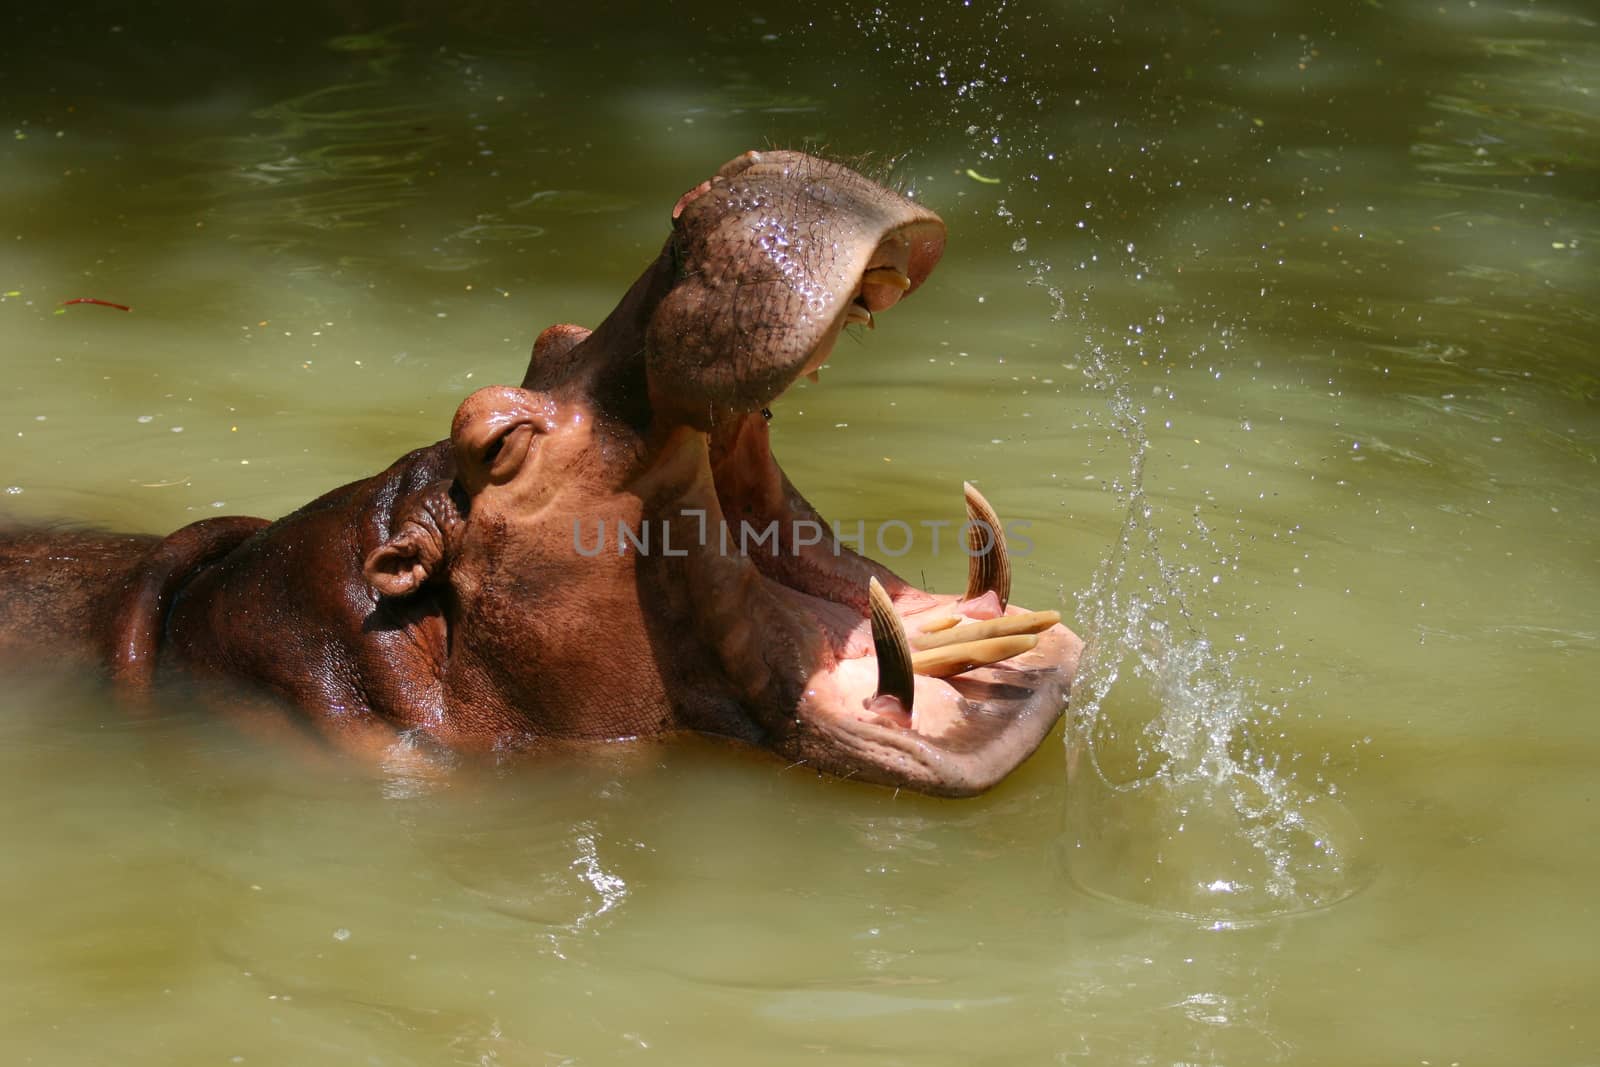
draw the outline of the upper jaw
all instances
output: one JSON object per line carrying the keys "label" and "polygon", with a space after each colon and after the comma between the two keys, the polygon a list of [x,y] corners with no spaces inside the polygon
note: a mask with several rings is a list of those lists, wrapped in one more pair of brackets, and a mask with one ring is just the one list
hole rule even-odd
{"label": "upper jaw", "polygon": [[838,311],[831,326],[820,335],[801,368],[790,381],[817,371],[829,358],[840,334],[846,326],[857,325],[871,329],[875,328],[875,316],[889,309],[921,285],[937,259],[937,250],[943,246],[943,227],[926,222],[912,222],[884,234],[866,262],[851,291],[835,301]]}
{"label": "upper jaw", "polygon": [[649,392],[658,416],[708,429],[715,413],[749,413],[767,406],[797,378],[821,364],[857,306],[874,315],[921,285],[942,255],[946,229],[935,213],[844,168],[792,153],[763,153],[719,175],[680,202],[671,248],[677,276],[650,313],[645,342]]}

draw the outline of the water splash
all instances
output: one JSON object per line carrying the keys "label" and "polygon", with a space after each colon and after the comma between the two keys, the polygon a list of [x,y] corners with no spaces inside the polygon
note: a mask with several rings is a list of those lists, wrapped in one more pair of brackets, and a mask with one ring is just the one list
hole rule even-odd
{"label": "water splash", "polygon": [[[1090,341],[1080,363],[1090,385],[1104,396],[1107,428],[1128,450],[1128,473],[1114,484],[1123,516],[1118,536],[1079,599],[1077,621],[1088,642],[1073,689],[1069,746],[1068,866],[1076,882],[1090,893],[1227,926],[1328,906],[1354,892],[1365,881],[1364,835],[1329,787],[1319,794],[1303,789],[1261,735],[1278,729],[1284,706],[1263,698],[1262,671],[1246,664],[1247,645],[1224,651],[1208,637],[1207,613],[1216,624],[1221,612],[1198,613],[1191,605],[1205,591],[1204,570],[1179,558],[1193,544],[1212,560],[1237,560],[1237,550],[1219,542],[1197,513],[1175,549],[1164,532],[1161,506],[1145,492],[1146,410],[1129,387],[1133,364],[1144,361],[1153,338],[1138,326],[1114,345]],[[1056,322],[1089,317],[1048,280],[1049,264],[1031,260],[1035,282],[1049,294]]]}
{"label": "water splash", "polygon": [[[1069,730],[1068,866],[1076,883],[1091,893],[1225,926],[1325,907],[1353,893],[1366,879],[1361,829],[1332,793],[1306,791],[1260,736],[1279,723],[1284,707],[1262,697],[1260,675],[1243,664],[1247,648],[1221,650],[1210,639],[1204,618],[1191,607],[1204,571],[1177,559],[1164,536],[1160,505],[1145,492],[1146,412],[1129,387],[1131,364],[1145,354],[1142,330],[1128,344],[1089,344],[1081,365],[1091,385],[1104,395],[1107,426],[1128,451],[1128,474],[1115,484],[1124,516],[1117,538],[1079,599],[1077,621],[1088,642],[1074,686]],[[1187,536],[1212,559],[1238,558],[1195,514]],[[1035,282],[1049,293],[1058,322],[1072,317],[1066,295],[1046,281],[1048,265],[1035,264]]]}
{"label": "water splash", "polygon": [[1068,861],[1074,880],[1089,892],[1180,915],[1229,924],[1328,906],[1354,892],[1364,880],[1363,837],[1354,820],[1331,795],[1305,792],[1257,737],[1281,715],[1281,706],[1261,700],[1256,680],[1236,669],[1236,656],[1215,648],[1189,610],[1183,581],[1189,571],[1168,563],[1154,523],[1155,509],[1144,496],[1135,460],[1123,529],[1080,601],[1079,621],[1089,639],[1073,695],[1069,747]]}
{"label": "water splash", "polygon": [[[1111,485],[1123,517],[1119,534],[1079,601],[1076,623],[1088,642],[1072,697],[1066,837],[1071,875],[1088,892],[1226,926],[1326,906],[1354,892],[1365,878],[1361,830],[1328,789],[1312,794],[1263,737],[1278,730],[1283,708],[1261,696],[1278,650],[1216,646],[1207,634],[1226,614],[1190,608],[1211,586],[1188,557],[1195,551],[1234,564],[1239,554],[1195,517],[1179,538],[1166,531],[1160,504],[1145,494],[1146,410],[1129,386],[1138,366],[1167,361],[1160,301],[1174,292],[1175,270],[1146,258],[1138,228],[1164,200],[1181,203],[1190,170],[1183,145],[1141,135],[1161,123],[1122,123],[1121,100],[1150,98],[1141,88],[1150,63],[1101,42],[1077,64],[1089,76],[1073,79],[1034,79],[1038,63],[1073,63],[1072,48],[1040,44],[1065,39],[1095,46],[1093,27],[1079,26],[1067,37],[1040,34],[1035,15],[1001,3],[960,9],[952,19],[932,20],[884,0],[856,19],[912,91],[939,101],[922,113],[985,170],[987,212],[1001,224],[1022,275],[1049,295],[1054,322],[1075,333],[1068,344],[1089,385],[1103,397],[1105,440],[1126,447],[1129,467]],[[1212,345],[1226,351],[1238,328],[1217,318],[1213,307],[1191,366]],[[1113,307],[1152,309],[1148,322],[1124,328],[1107,321]],[[1070,301],[1044,237],[1074,276]]]}

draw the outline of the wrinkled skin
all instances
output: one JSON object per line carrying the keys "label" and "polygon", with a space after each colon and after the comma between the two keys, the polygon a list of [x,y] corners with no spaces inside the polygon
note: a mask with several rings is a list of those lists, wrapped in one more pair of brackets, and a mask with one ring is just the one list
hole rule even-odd
{"label": "wrinkled skin", "polygon": [[[508,753],[564,742],[625,739],[694,730],[740,739],[833,774],[951,796],[982,792],[1029,756],[1062,713],[1081,642],[1058,624],[1030,652],[947,679],[915,676],[913,708],[875,694],[878,662],[867,622],[867,580],[878,578],[913,637],[926,621],[959,610],[976,619],[997,613],[994,593],[971,604],[923,592],[827,536],[794,536],[796,519],[828,529],[772,459],[763,409],[797,378],[821,366],[846,323],[886,309],[922,284],[942,253],[945,229],[935,214],[841,166],[791,152],[745,154],[678,201],[667,246],[595,332],[559,325],[541,334],[522,385],[483,388],[462,402],[446,440],[406,455],[382,473],[333,491],[274,524],[239,517],[198,523],[167,537],[15,533],[0,538],[0,653],[80,652],[100,660],[128,693],[146,692],[161,670],[246,682],[300,710],[315,729],[340,746],[382,755],[403,739],[455,750]],[[738,551],[737,523],[779,521],[778,540]],[[620,524],[651,541],[619,553]],[[718,541],[724,521],[735,533],[728,551]]]}

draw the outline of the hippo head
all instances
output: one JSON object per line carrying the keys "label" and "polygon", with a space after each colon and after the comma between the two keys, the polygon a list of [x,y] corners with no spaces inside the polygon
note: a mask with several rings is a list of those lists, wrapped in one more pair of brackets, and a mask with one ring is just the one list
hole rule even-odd
{"label": "hippo head", "polygon": [[366,576],[381,593],[442,619],[448,632],[440,650],[446,722],[488,724],[498,747],[526,747],[553,739],[621,739],[689,729],[743,739],[797,763],[848,777],[951,796],[980,793],[1032,753],[1062,713],[1081,644],[1053,614],[1007,606],[1010,581],[998,519],[968,486],[972,575],[966,597],[930,595],[839,543],[772,458],[765,408],[798,378],[818,370],[847,326],[865,326],[922,285],[942,254],[946,230],[936,214],[844,167],[794,152],[749,152],[679,199],[662,253],[596,331],[554,326],[541,336],[522,386],[482,388],[462,404],[452,425],[453,476],[402,506],[391,536],[367,557]]}

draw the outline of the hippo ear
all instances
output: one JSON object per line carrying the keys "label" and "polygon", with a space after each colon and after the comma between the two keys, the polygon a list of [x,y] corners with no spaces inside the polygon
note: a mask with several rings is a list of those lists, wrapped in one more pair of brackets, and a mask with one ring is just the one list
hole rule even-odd
{"label": "hippo ear", "polygon": [[363,570],[368,581],[380,594],[391,597],[404,597],[414,592],[431,578],[443,556],[441,546],[426,534],[409,526],[400,533],[375,549],[368,555]]}
{"label": "hippo ear", "polygon": [[391,597],[409,596],[443,571],[447,552],[447,534],[460,525],[459,515],[448,491],[448,483],[440,482],[398,508],[396,514],[402,517],[391,537],[368,554],[363,567],[365,578],[380,594]]}

